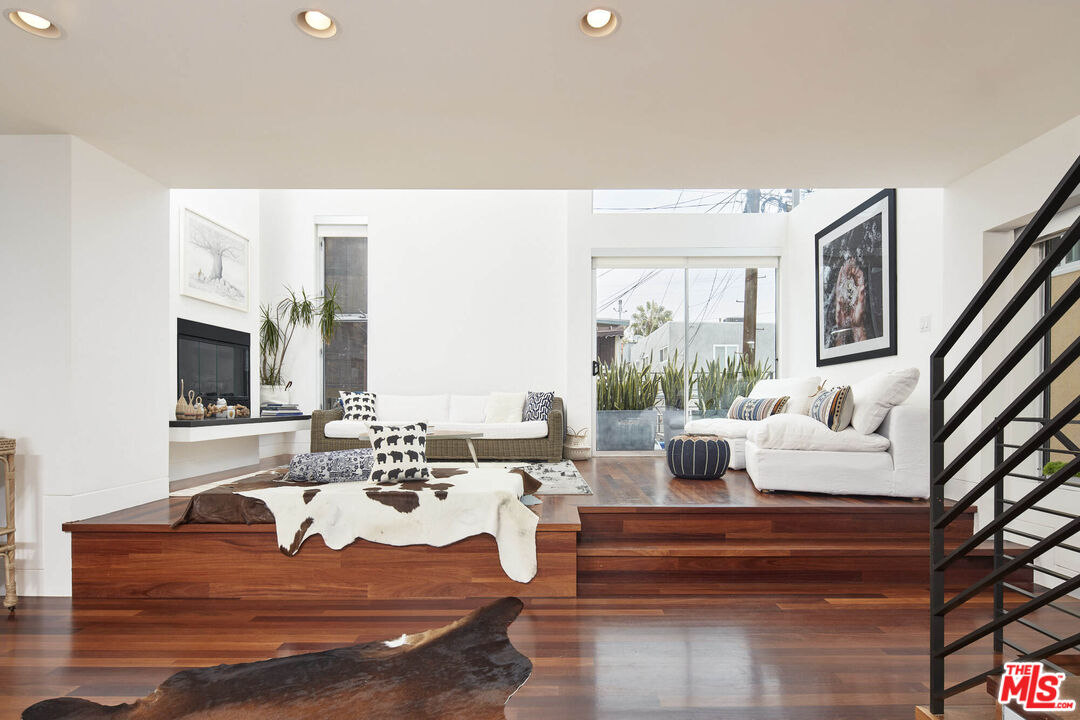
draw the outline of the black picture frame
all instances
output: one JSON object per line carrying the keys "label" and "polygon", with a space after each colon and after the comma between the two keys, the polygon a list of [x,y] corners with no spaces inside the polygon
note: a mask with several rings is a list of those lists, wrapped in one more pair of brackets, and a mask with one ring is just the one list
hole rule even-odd
{"label": "black picture frame", "polygon": [[897,355],[897,242],[896,189],[884,189],[815,234],[815,271],[816,363],[817,367]]}

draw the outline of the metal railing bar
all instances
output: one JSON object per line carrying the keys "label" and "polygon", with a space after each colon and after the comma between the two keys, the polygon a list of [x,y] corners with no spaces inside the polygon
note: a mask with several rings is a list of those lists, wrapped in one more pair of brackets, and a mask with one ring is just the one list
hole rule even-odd
{"label": "metal railing bar", "polygon": [[[1080,455],[1080,451],[1067,449],[1051,448],[1041,448],[1042,451],[1074,455]],[[1008,449],[1017,449],[1021,447],[1020,445],[1010,444],[1006,443],[1002,446]]]}
{"label": "metal railing bar", "polygon": [[[973,458],[1021,411],[1034,400],[1080,356],[1080,337],[1078,337],[999,414],[987,426],[973,441],[962,450],[957,455],[933,481],[936,484],[944,483],[952,477]],[[1060,422],[1056,416],[1048,424],[1041,427],[1032,437],[1044,436],[1035,449],[1040,449],[1052,434],[1062,428],[1054,422]],[[1074,398],[1069,408],[1080,408],[1080,398]],[[1072,419],[1078,414],[1075,409],[1063,419]],[[1020,460],[1015,453],[1007,458],[1006,462]]]}
{"label": "metal railing bar", "polygon": [[[1055,509],[1035,505],[1028,509],[1030,510],[1055,515],[1069,519],[1075,519],[1079,516]],[[1007,499],[1003,501],[1007,504],[1012,504],[1015,502]]]}
{"label": "metal railing bar", "polygon": [[[1034,483],[1044,483],[1050,478],[1040,475],[1026,475],[1023,473],[1005,473],[1005,477],[1013,477],[1024,480],[1030,480]],[[1080,480],[1066,480],[1061,484],[1068,488],[1080,488]]]}
{"label": "metal railing bar", "polygon": [[[1038,417],[1019,416],[1013,419],[1016,422],[1044,423],[1050,418]],[[1066,424],[1075,424],[1080,425],[1080,420],[1073,420]]]}
{"label": "metal railing bar", "polygon": [[[933,521],[933,527],[943,528],[962,513],[997,482],[1014,469],[1029,455],[1039,450],[1053,432],[1057,430],[1056,423],[1076,416],[1080,411],[1080,395],[1059,412],[1051,422],[1032,435],[1024,445],[1026,451],[1013,453],[963,496],[938,518]],[[935,486],[942,484],[935,481]],[[1080,344],[1080,338],[1076,341]]]}
{"label": "metal railing bar", "polygon": [[[1003,674],[1004,670],[1001,666],[985,672],[980,673],[968,679],[944,689],[942,696],[947,698],[983,684],[984,684],[989,676]],[[1013,647],[1007,640],[1004,644]]]}
{"label": "metal railing bar", "polygon": [[[1043,540],[1044,538],[1035,534],[1009,528],[1008,528],[1003,531],[1010,534],[1018,535],[1025,538],[1037,541]],[[1057,547],[1074,552],[1080,553],[1080,547],[1073,546],[1065,543],[1062,543]]]}
{"label": "metal railing bar", "polygon": [[[1055,434],[1055,438],[1060,442],[1068,449],[1074,451],[1080,451],[1080,446],[1078,446],[1074,443],[1062,432],[1060,431]],[[1080,282],[1080,278],[1078,278],[1077,282]]]}
{"label": "metal railing bar", "polygon": [[1056,641],[1060,641],[1063,639],[1054,633],[1026,619],[1018,619],[1016,622]]}
{"label": "metal railing bar", "polygon": [[[1057,571],[1036,565],[1033,563],[1025,563],[1023,567],[1030,570],[1044,573],[1063,581],[1068,581],[1072,579],[1072,576],[1065,575]],[[1016,558],[1009,555],[1003,555],[1003,558],[1011,560]]]}
{"label": "metal railing bar", "polygon": [[937,569],[946,569],[954,562],[964,556],[1000,529],[1004,530],[1009,522],[1015,519],[1041,499],[1052,493],[1059,485],[1067,480],[1080,466],[1080,458],[1076,458],[1044,482],[1035,486],[1022,498],[965,541],[944,558]]}
{"label": "metal railing bar", "polygon": [[1080,157],[1078,157],[993,270],[932,353],[932,357],[943,358],[972,324],[996,290],[1041,235],[1050,221],[1080,183]]}
{"label": "metal railing bar", "polygon": [[1025,654],[1021,656],[1020,660],[1041,660],[1055,668],[1061,670],[1057,665],[1045,660],[1046,657],[1054,655],[1065,650],[1072,649],[1080,643],[1080,633],[1076,633],[1037,651]]}
{"label": "metal railing bar", "polygon": [[1006,555],[1008,562],[964,590],[958,593],[940,607],[933,610],[934,614],[944,615],[958,607],[982,590],[1026,565],[1057,545],[1062,540],[1080,531],[1080,518],[1067,524],[1050,535],[1045,539],[1013,557]]}
{"label": "metal railing bar", "polygon": [[[1038,597],[1036,594],[1014,585],[1010,583],[1002,583],[1003,587],[1011,591],[1029,598],[1034,598]],[[1052,602],[1045,606],[1076,618],[1080,620],[1080,613],[1075,612]]]}
{"label": "metal railing bar", "polygon": [[[1013,622],[1023,622],[1022,618],[1031,613],[1049,604],[1076,589],[1080,588],[1080,576],[1071,581],[1058,586],[1009,611],[942,648],[937,654],[947,656],[1009,624]],[[1053,637],[1056,641],[1061,638]]]}
{"label": "metal railing bar", "polygon": [[938,433],[934,435],[934,440],[944,440],[951,436],[966,419],[1024,358],[1035,346],[1047,336],[1057,321],[1067,313],[1080,297],[1080,277],[1078,277],[1007,355],[986,377],[963,404],[955,411]]}
{"label": "metal railing bar", "polygon": [[[1018,660],[1023,660],[1028,655],[1032,655],[1035,653],[1030,653],[1020,646],[1010,642],[1005,642],[1004,644],[1020,653],[1020,657],[1016,658]],[[1060,672],[1065,672],[1062,668],[1052,662],[1042,658],[1038,658],[1047,666],[1051,669]],[[1000,666],[1002,673],[1005,667]]]}

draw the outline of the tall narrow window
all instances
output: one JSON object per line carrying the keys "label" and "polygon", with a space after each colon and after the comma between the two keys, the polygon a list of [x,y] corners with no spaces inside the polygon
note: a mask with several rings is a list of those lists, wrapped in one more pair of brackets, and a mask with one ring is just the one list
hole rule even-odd
{"label": "tall narrow window", "polygon": [[323,364],[324,408],[331,408],[337,402],[340,391],[358,391],[367,389],[368,347],[368,239],[364,227],[351,227],[349,235],[337,236],[345,228],[321,231],[325,288],[336,290],[336,298],[342,309],[337,318],[337,326],[331,343],[324,349]]}

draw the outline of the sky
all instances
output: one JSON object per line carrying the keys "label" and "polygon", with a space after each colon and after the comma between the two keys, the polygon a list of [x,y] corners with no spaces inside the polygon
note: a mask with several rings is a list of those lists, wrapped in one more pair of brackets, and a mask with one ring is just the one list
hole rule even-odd
{"label": "sky", "polygon": [[[635,309],[650,300],[656,301],[673,312],[675,321],[682,321],[684,301],[684,270],[679,268],[629,269],[600,269],[595,270],[596,277],[597,319],[616,319],[620,318],[618,300],[622,299],[622,319],[630,320]],[[743,313],[744,270],[740,268],[691,268],[689,274],[690,322],[716,322],[725,317],[741,317]],[[758,304],[758,321],[775,323],[775,269],[759,269]]]}

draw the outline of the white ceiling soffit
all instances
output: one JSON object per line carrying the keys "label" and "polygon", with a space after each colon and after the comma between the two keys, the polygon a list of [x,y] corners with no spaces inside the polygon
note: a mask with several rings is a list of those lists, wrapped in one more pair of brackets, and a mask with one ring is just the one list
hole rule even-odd
{"label": "white ceiling soffit", "polygon": [[562,0],[411,0],[326,0],[318,6],[336,19],[339,30],[329,41],[306,36],[292,21],[299,7],[291,0],[189,0],[174,2],[35,0],[31,9],[52,19],[65,33],[59,41],[34,37],[3,21],[0,40],[0,133],[72,133],[171,187],[513,188],[942,186],[1080,113],[1079,0],[621,0],[605,3],[620,15],[617,31],[605,38],[585,37],[578,23],[589,2]]}

